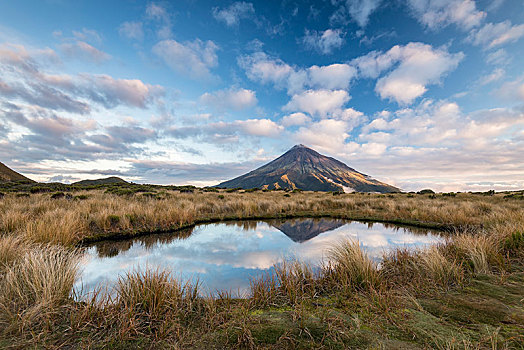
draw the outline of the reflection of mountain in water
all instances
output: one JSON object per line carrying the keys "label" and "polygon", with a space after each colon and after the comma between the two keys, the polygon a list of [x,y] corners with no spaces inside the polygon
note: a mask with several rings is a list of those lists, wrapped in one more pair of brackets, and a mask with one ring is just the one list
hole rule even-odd
{"label": "reflection of mountain in water", "polygon": [[[334,230],[351,222],[347,220],[330,218],[297,218],[293,219],[269,220],[264,223],[277,229],[283,233],[296,243],[303,243],[317,236],[322,233]],[[148,249],[154,248],[156,245],[167,244],[178,239],[186,239],[199,230],[199,226],[171,233],[154,234],[146,235],[131,239],[116,241],[102,241],[93,244],[99,257],[112,257],[129,250],[134,244],[139,244]],[[256,231],[258,225],[262,222],[253,220],[235,221],[224,222],[219,225],[234,226],[246,231]],[[390,230],[405,230],[414,235],[426,235],[432,232],[431,230],[411,227],[404,227],[392,224],[382,223],[381,225]],[[373,226],[372,222],[366,224],[370,230]]]}
{"label": "reflection of mountain in water", "polygon": [[295,242],[302,243],[311,239],[324,232],[334,230],[348,223],[346,220],[327,218],[313,219],[315,218],[307,218],[303,219],[272,220],[267,223],[281,231]]}

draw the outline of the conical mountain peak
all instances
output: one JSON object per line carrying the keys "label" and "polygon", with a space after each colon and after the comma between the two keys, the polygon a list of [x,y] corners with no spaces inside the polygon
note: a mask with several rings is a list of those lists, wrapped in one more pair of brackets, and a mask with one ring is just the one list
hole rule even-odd
{"label": "conical mountain peak", "polygon": [[316,191],[375,192],[385,193],[390,192],[398,192],[399,189],[373,179],[368,176],[349,167],[345,164],[333,158],[325,156],[302,144],[297,144],[285,153],[271,162],[249,173],[222,183],[217,187],[230,188],[242,188],[247,189],[251,188],[272,189],[296,189]]}

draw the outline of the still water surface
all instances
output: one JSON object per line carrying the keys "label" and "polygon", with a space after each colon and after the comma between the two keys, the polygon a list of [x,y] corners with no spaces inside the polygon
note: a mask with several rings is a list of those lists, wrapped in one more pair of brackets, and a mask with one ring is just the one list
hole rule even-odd
{"label": "still water surface", "polygon": [[263,221],[241,221],[199,225],[192,229],[170,234],[156,234],[125,241],[109,241],[97,243],[87,248],[83,259],[81,277],[76,284],[76,289],[86,293],[101,285],[111,288],[127,272],[139,269],[152,268],[168,269],[173,275],[181,280],[198,280],[205,292],[213,292],[217,290],[229,290],[235,295],[243,295],[249,290],[249,279],[265,272],[272,273],[274,264],[286,259],[295,258],[317,267],[326,256],[326,249],[345,238],[358,239],[362,248],[366,251],[368,255],[378,262],[384,253],[393,248],[402,247],[415,250],[444,240],[437,232],[429,230],[403,227],[379,223],[367,223],[327,218],[314,219],[310,218]]}

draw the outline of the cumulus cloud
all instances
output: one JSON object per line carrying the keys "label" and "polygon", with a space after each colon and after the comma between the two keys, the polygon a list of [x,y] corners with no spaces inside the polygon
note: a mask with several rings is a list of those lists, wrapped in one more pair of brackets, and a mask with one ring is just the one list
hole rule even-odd
{"label": "cumulus cloud", "polygon": [[253,81],[258,81],[262,83],[272,83],[281,87],[286,81],[294,70],[290,65],[279,59],[272,58],[263,52],[257,52],[253,54],[245,56],[241,56],[238,60],[239,65],[245,70],[248,78]]}
{"label": "cumulus cloud", "polygon": [[216,53],[218,46],[212,41],[208,41],[204,42],[199,39],[196,39],[192,42],[181,43],[174,40],[165,40],[158,43],[152,49],[153,53],[163,60],[165,64],[179,73],[186,74],[194,78],[209,78],[212,76],[210,69],[218,65],[218,58]]}
{"label": "cumulus cloud", "polygon": [[345,147],[346,140],[349,136],[348,132],[350,131],[344,121],[332,119],[325,119],[314,123],[306,127],[302,127],[296,132],[294,136],[297,141],[315,148],[321,151],[332,151],[341,146]]}
{"label": "cumulus cloud", "polygon": [[288,103],[282,109],[286,111],[301,111],[316,116],[325,117],[329,114],[341,109],[350,99],[349,94],[343,90],[308,90],[298,94],[294,95]]}
{"label": "cumulus cloud", "polygon": [[307,71],[309,78],[309,86],[316,88],[333,89],[348,89],[351,80],[355,78],[357,74],[357,71],[354,67],[347,64],[334,64],[326,66],[318,66],[314,65],[307,69]]}
{"label": "cumulus cloud", "polygon": [[346,24],[348,21],[348,16],[354,21],[361,27],[365,27],[367,24],[372,13],[376,11],[381,4],[382,0],[348,0],[344,1],[334,1],[334,3],[342,3],[342,5],[338,7],[334,14],[331,16],[330,21],[334,23],[342,23]]}
{"label": "cumulus cloud", "polygon": [[305,35],[302,40],[306,48],[314,50],[322,54],[328,54],[332,53],[334,49],[340,48],[344,42],[344,33],[339,29],[328,29],[322,32],[310,31],[306,29]]}
{"label": "cumulus cloud", "polygon": [[474,0],[408,0],[408,5],[415,16],[422,24],[431,29],[438,29],[451,24],[454,24],[465,30],[469,30],[480,25],[483,20],[486,16],[485,12],[476,9],[476,5]]}
{"label": "cumulus cloud", "polygon": [[234,110],[238,111],[253,107],[257,104],[256,93],[251,90],[240,88],[239,89],[231,88],[228,89],[216,91],[212,93],[204,93],[200,98],[200,102],[219,111]]}
{"label": "cumulus cloud", "polygon": [[360,119],[357,138],[353,137],[352,126],[339,119],[325,119],[299,128],[293,135],[294,139],[346,162],[350,166],[369,174],[381,180],[398,185],[407,190],[417,190],[425,186],[440,190],[454,191],[468,189],[507,189],[524,185],[524,181],[515,181],[515,174],[521,174],[524,169],[521,159],[520,149],[524,146],[524,134],[518,131],[524,127],[524,115],[521,110],[504,108],[481,110],[466,115],[455,102],[425,100],[413,108],[402,108],[395,111],[377,113],[373,120]]}
{"label": "cumulus cloud", "polygon": [[420,43],[410,43],[404,46],[395,46],[385,53],[373,52],[354,60],[353,64],[357,66],[361,75],[365,77],[376,78],[383,72],[398,64],[392,71],[378,80],[375,89],[381,98],[393,100],[400,104],[408,104],[424,94],[427,90],[427,85],[439,83],[441,78],[447,73],[455,69],[464,56],[462,53],[451,54],[442,48],[435,49],[429,45]]}
{"label": "cumulus cloud", "polygon": [[228,7],[222,8],[217,7],[213,8],[213,14],[214,18],[218,21],[224,22],[228,26],[238,26],[241,19],[248,18],[254,14],[255,10],[252,3],[244,2],[235,2]]}
{"label": "cumulus cloud", "polygon": [[109,60],[111,56],[104,52],[98,49],[83,41],[77,41],[73,43],[64,43],[60,45],[61,50],[68,56],[73,58],[82,59],[86,59],[94,62],[99,63]]}
{"label": "cumulus cloud", "polygon": [[249,119],[247,120],[241,120],[235,122],[231,125],[238,126],[247,134],[255,136],[275,137],[279,135],[282,130],[283,132],[283,127],[279,125],[273,121],[269,119]]}
{"label": "cumulus cloud", "polygon": [[494,24],[495,23],[489,23],[478,29],[471,32],[468,38],[472,43],[489,49],[508,43],[515,42],[524,36],[524,24],[518,25],[512,25],[510,21],[506,19],[506,21]]}
{"label": "cumulus cloud", "polygon": [[140,22],[135,22],[129,21],[121,24],[119,28],[119,34],[124,37],[128,39],[140,41],[142,41],[144,37],[143,24]]}
{"label": "cumulus cloud", "polygon": [[293,126],[302,125],[309,123],[311,120],[311,118],[303,113],[299,112],[297,112],[285,116],[281,119],[280,123],[285,127]]}
{"label": "cumulus cloud", "polygon": [[238,61],[240,67],[244,69],[248,78],[253,81],[260,82],[264,84],[274,84],[277,89],[286,89],[289,95],[300,93],[309,88],[316,89],[348,89],[351,81],[356,75],[356,70],[353,66],[346,64],[334,64],[326,66],[312,66],[306,69],[294,67],[277,58],[273,58],[262,52],[255,52],[254,54],[240,57]]}

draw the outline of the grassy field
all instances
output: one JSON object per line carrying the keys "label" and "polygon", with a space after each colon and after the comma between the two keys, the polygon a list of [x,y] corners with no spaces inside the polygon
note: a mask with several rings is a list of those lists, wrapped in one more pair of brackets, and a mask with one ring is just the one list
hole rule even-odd
{"label": "grassy field", "polygon": [[[334,348],[407,349],[414,348],[465,349],[524,349],[524,203],[521,193],[398,194],[382,195],[270,191],[230,191],[210,189],[112,186],[95,188],[58,188],[64,192],[8,191],[0,200],[0,348],[207,348]],[[294,217],[323,216],[390,222],[445,229],[450,234],[447,243],[421,252],[396,251],[387,256],[379,268],[361,251],[357,242],[348,241],[330,250],[330,261],[318,272],[295,260],[276,266],[277,276],[261,276],[251,282],[251,297],[244,300],[234,299],[226,292],[214,297],[199,297],[198,286],[175,280],[167,271],[132,272],[120,281],[112,297],[100,291],[89,300],[77,303],[71,294],[79,267],[79,248],[83,242],[107,239],[120,239],[148,233],[183,229],[202,222],[237,219]]]}

